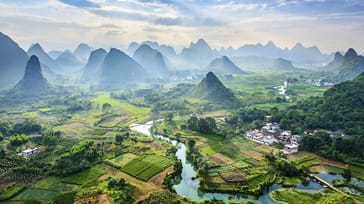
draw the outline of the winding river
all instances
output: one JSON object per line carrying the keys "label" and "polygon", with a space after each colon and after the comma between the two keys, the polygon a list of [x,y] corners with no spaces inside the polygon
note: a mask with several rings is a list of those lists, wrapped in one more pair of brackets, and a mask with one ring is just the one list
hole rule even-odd
{"label": "winding river", "polygon": [[[153,125],[153,121],[150,121],[144,124],[132,124],[130,127],[131,130],[139,132],[147,135],[151,135],[156,138],[162,139],[171,143],[178,148],[176,154],[177,158],[182,161],[182,178],[180,183],[173,186],[177,193],[182,196],[190,199],[198,201],[202,201],[207,199],[211,199],[215,198],[226,201],[233,201],[237,202],[242,201],[252,201],[258,204],[276,204],[276,202],[270,198],[269,193],[275,190],[283,188],[281,185],[276,184],[272,186],[261,196],[257,200],[252,198],[245,198],[237,196],[232,194],[220,193],[204,193],[198,190],[199,181],[198,178],[192,180],[192,178],[196,177],[197,173],[190,162],[186,160],[186,148],[185,144],[169,138],[164,136],[152,134],[150,130]],[[294,188],[305,190],[320,190],[324,188],[322,185],[314,181],[310,181],[307,185],[299,184]]]}

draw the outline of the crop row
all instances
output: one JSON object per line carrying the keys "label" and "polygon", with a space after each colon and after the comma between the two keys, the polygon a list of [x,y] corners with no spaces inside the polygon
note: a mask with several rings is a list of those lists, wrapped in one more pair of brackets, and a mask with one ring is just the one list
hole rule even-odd
{"label": "crop row", "polygon": [[145,156],[141,156],[134,159],[125,165],[121,170],[135,177],[146,181],[169,166],[173,164],[174,163],[170,160],[166,158],[160,156],[154,155],[149,155]]}

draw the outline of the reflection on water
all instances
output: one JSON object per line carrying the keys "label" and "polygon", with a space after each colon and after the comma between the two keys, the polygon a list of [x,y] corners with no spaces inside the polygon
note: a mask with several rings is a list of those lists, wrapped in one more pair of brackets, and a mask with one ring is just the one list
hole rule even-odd
{"label": "reflection on water", "polygon": [[[177,193],[177,194],[187,198],[199,201],[216,198],[221,200],[228,201],[252,201],[258,204],[275,204],[277,203],[270,198],[269,193],[275,190],[283,188],[282,186],[277,184],[273,185],[261,196],[256,200],[255,199],[243,198],[232,194],[220,193],[204,193],[199,191],[198,188],[199,182],[198,178],[194,179],[197,173],[194,169],[192,165],[186,159],[186,145],[177,141],[164,136],[158,135],[153,135],[153,137],[165,140],[172,143],[178,149],[176,153],[177,158],[181,160],[182,166],[181,182],[173,186]],[[150,121],[144,124],[132,124],[130,127],[131,130],[139,132],[148,135],[152,135],[150,131],[150,130],[154,122]],[[296,189],[309,190],[319,190],[324,189],[322,185],[315,181],[310,181],[305,184],[296,185]],[[333,175],[326,174],[329,179]]]}

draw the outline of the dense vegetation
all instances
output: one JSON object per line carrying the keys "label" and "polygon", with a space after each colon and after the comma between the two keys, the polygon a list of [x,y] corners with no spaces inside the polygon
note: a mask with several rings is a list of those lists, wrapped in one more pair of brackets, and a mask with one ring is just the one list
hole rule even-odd
{"label": "dense vegetation", "polygon": [[297,102],[297,105],[291,106],[288,110],[281,113],[275,113],[273,118],[280,121],[280,123],[284,129],[288,129],[301,134],[306,129],[322,129],[335,131],[341,128],[347,134],[352,135],[349,137],[331,137],[327,134],[322,133],[318,133],[312,136],[306,136],[303,138],[302,149],[319,153],[330,158],[344,160],[348,157],[353,157],[362,161],[364,157],[362,150],[364,147],[363,129],[364,125],[364,99],[364,74],[360,74],[355,80],[348,82],[344,82],[336,85],[324,93],[323,97],[310,98],[306,100]]}
{"label": "dense vegetation", "polygon": [[88,141],[86,140],[79,144],[74,146],[67,152],[61,155],[61,157],[56,161],[55,170],[55,174],[62,175],[67,175],[81,171],[83,169],[91,167],[94,163],[95,162],[99,160],[103,153],[102,147],[100,144],[96,144],[95,145],[93,141]]}

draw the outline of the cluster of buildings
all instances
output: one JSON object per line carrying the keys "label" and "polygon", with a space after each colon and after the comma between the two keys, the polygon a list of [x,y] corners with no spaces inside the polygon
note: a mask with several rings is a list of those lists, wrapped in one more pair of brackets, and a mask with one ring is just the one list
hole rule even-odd
{"label": "cluster of buildings", "polygon": [[332,86],[336,83],[329,82],[326,82],[322,81],[322,79],[315,80],[311,79],[307,79],[306,81],[305,79],[305,83],[311,84],[311,85],[319,87],[324,86],[329,86],[327,87]]}
{"label": "cluster of buildings", "polygon": [[[284,144],[285,146],[283,151],[285,154],[289,154],[293,153],[298,152],[300,137],[299,135],[292,135],[291,131],[283,131],[277,123],[273,123],[267,122],[260,130],[256,129],[246,132],[246,138],[255,142],[266,145],[279,144]],[[269,121],[269,116],[266,116],[266,121]]]}

